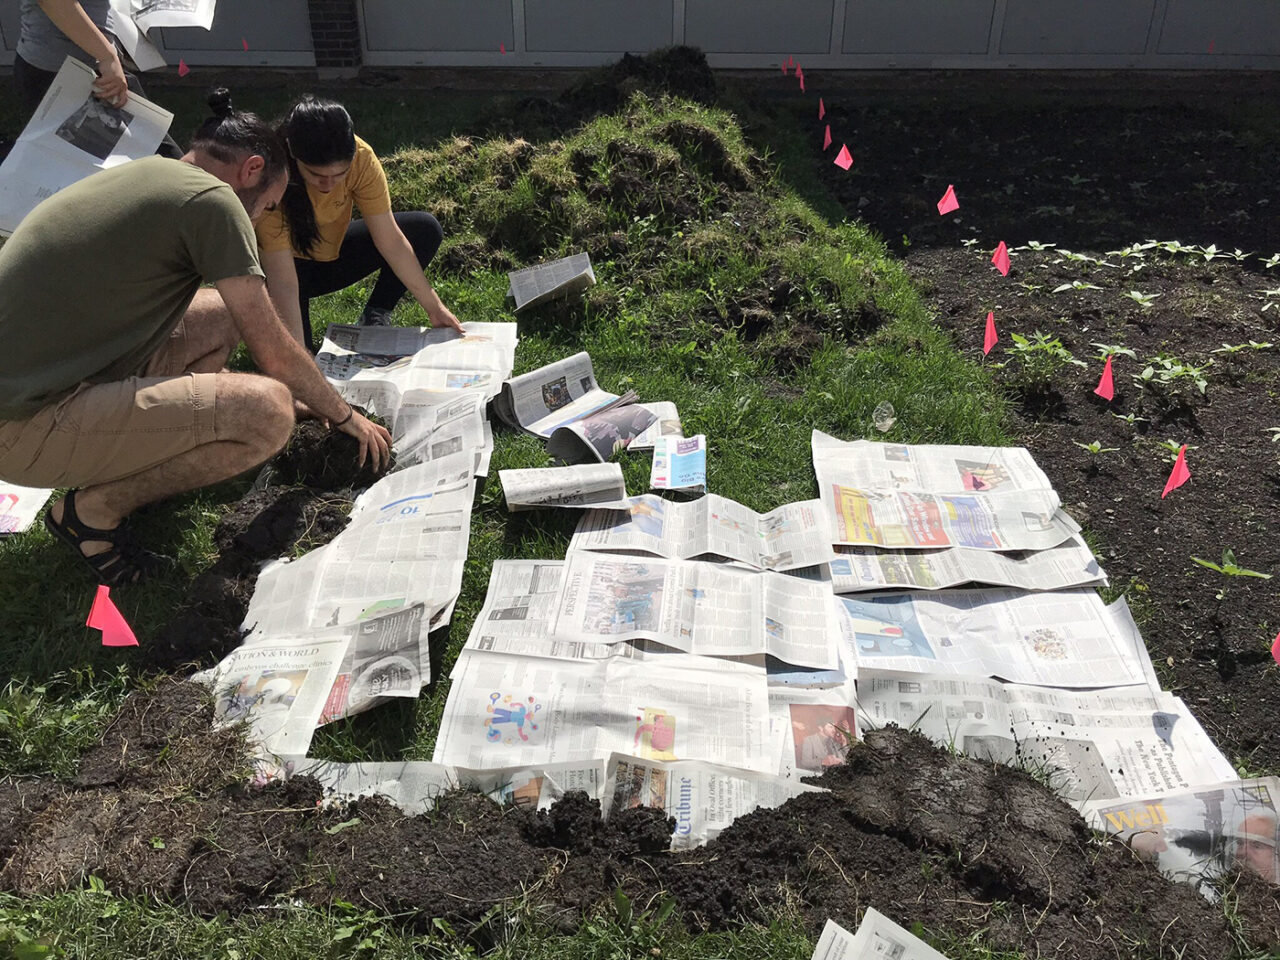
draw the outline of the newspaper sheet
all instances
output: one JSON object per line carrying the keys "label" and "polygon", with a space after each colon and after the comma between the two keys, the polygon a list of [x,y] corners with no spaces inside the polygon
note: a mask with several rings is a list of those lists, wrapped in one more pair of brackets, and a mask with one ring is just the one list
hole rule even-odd
{"label": "newspaper sheet", "polygon": [[839,665],[835,625],[831,616],[830,585],[775,574],[704,562],[657,560],[632,560],[579,551],[568,556],[552,638],[590,643],[614,643],[627,640],[651,639],[683,652],[715,657],[736,657],[766,653],[790,664],[825,668]]}
{"label": "newspaper sheet", "polygon": [[983,678],[873,673],[863,670],[858,681],[858,711],[864,726],[879,727],[889,722],[916,729],[934,741],[982,759],[1033,767],[1048,776],[1051,786],[1067,800],[1076,804],[1185,788],[1234,776],[1234,771],[1183,704],[1171,694],[1135,687],[1074,691],[1003,684]]}
{"label": "newspaper sheet", "polygon": [[47,489],[25,487],[0,481],[0,534],[20,533],[29,529],[54,491]]}
{"label": "newspaper sheet", "polygon": [[618,811],[643,806],[660,808],[676,820],[671,845],[672,850],[690,849],[712,840],[737,818],[760,808],[776,808],[795,796],[810,792],[826,792],[820,788],[766,774],[698,761],[662,762],[615,754],[610,757],[603,804],[606,819]]}
{"label": "newspaper sheet", "polygon": [[820,501],[814,500],[786,504],[762,515],[735,501],[713,494],[691,501],[675,502],[651,494],[634,498],[628,512],[592,512],[583,517],[571,541],[569,551],[635,552],[653,554],[671,559],[690,559],[702,556],[719,556],[763,569],[783,571],[823,564],[835,557],[826,533]]}
{"label": "newspaper sheet", "polygon": [[772,773],[775,759],[769,751],[767,690],[764,671],[676,653],[647,663],[616,658],[605,661],[552,660],[464,650],[457,661],[436,744],[434,762],[482,768],[572,762],[624,752],[650,761],[700,760]]}
{"label": "newspaper sheet", "polygon": [[603,390],[597,385],[590,356],[584,351],[506,381],[501,385],[494,402],[494,412],[510,425],[546,439],[560,427],[623,402],[623,398]]}
{"label": "newspaper sheet", "polygon": [[851,934],[832,920],[827,921],[814,952],[812,960],[911,960],[948,960],[945,956],[911,933],[871,907],[867,907],[856,934]]}
{"label": "newspaper sheet", "polygon": [[899,587],[934,590],[975,583],[1014,587],[1026,590],[1051,590],[1105,584],[1107,579],[1092,552],[1077,533],[1063,544],[1040,551],[1003,553],[959,547],[935,551],[889,551],[868,547],[840,547],[830,564],[833,592],[850,593]]}
{"label": "newspaper sheet", "polygon": [[791,682],[781,682],[779,678],[797,679],[797,674],[783,673],[771,666],[768,670],[771,732],[774,739],[779,776],[789,779],[819,775],[829,767],[844,763],[850,748],[859,735],[857,711],[857,690],[852,676],[845,676],[839,669],[813,679],[821,681],[841,675],[838,683],[806,686]]}
{"label": "newspaper sheet", "polygon": [[144,72],[166,66],[166,60],[149,38],[137,25],[132,18],[133,6],[130,0],[111,0],[105,23],[108,33],[113,34],[138,69]]}
{"label": "newspaper sheet", "polygon": [[1272,885],[1280,882],[1280,780],[1274,777],[1207,784],[1186,790],[1143,794],[1122,800],[1091,801],[1082,811],[1092,827],[1115,834],[1127,842],[1139,856],[1154,863],[1159,870],[1174,879],[1196,885],[1205,894],[1216,900],[1214,881],[1235,869],[1251,870]]}
{"label": "newspaper sheet", "polygon": [[336,678],[317,723],[324,724],[368,710],[389,698],[416,698],[431,678],[426,611],[423,604],[419,603],[402,609],[361,621],[350,628],[350,638]]}
{"label": "newspaper sheet", "polygon": [[207,30],[211,29],[217,0],[132,0],[133,18],[139,28],[145,32],[157,27],[198,27]]}
{"label": "newspaper sheet", "polygon": [[173,120],[173,115],[140,96],[134,95],[120,108],[93,97],[92,86],[96,76],[92,68],[81,61],[68,57],[0,168],[0,234],[9,235],[37,204],[65,187],[101,170],[154,154]]}
{"label": "newspaper sheet", "polygon": [[307,750],[348,646],[348,637],[330,630],[324,637],[307,640],[293,639],[283,642],[240,647],[230,653],[213,669],[197,677],[212,684],[215,704],[215,728],[247,721],[251,741],[270,754],[302,754]]}
{"label": "newspaper sheet", "polygon": [[349,326],[330,324],[316,359],[318,368],[345,399],[392,421],[408,394],[414,394],[416,403],[448,403],[464,392],[474,392],[488,399],[496,394],[513,367],[517,335],[515,323],[472,322],[462,334],[450,328]]}
{"label": "newspaper sheet", "polygon": [[831,542],[848,545],[909,549],[965,547],[987,550],[1038,550],[1055,546],[1070,538],[1076,528],[1059,513],[1059,497],[1024,448],[906,445],[866,441],[843,442],[815,430],[812,439],[814,463],[821,497],[829,516]]}
{"label": "newspaper sheet", "polygon": [[582,790],[595,799],[602,800],[606,773],[604,758],[567,764],[476,770],[421,761],[346,763],[299,757],[281,758],[281,768],[273,772],[269,779],[296,776],[313,776],[321,785],[330,804],[343,804],[362,797],[381,796],[411,816],[430,812],[442,796],[457,789],[478,791],[501,803],[545,809],[570,790]]}
{"label": "newspaper sheet", "polygon": [[332,542],[295,560],[281,559],[266,565],[260,574],[244,620],[250,644],[282,636],[295,636],[309,628],[347,623],[417,603],[425,605],[432,630],[447,623],[460,586],[468,544],[474,480],[438,488],[439,464],[427,463],[382,478],[357,500],[348,525]]}
{"label": "newspaper sheet", "polygon": [[630,403],[631,393],[624,402],[554,430],[547,442],[547,453],[567,463],[576,463],[607,460],[615,454],[627,449],[632,441],[647,430],[655,421],[655,415],[643,405]]}
{"label": "newspaper sheet", "polygon": [[485,415],[486,396],[477,392],[462,392],[458,397],[441,403],[438,395],[409,390],[403,397],[390,425],[395,462],[391,470],[396,471],[421,463],[448,461],[455,463],[452,473],[442,473],[442,479],[449,481],[465,479],[469,475],[486,475],[493,448],[492,432]]}
{"label": "newspaper sheet", "polygon": [[628,449],[634,451],[652,450],[656,439],[663,436],[683,436],[683,427],[675,404],[668,401],[657,401],[657,402],[638,404],[646,409],[657,418],[651,425],[630,441]]}
{"label": "newspaper sheet", "polygon": [[1153,674],[1145,651],[1136,649],[1127,608],[1107,607],[1094,590],[1082,589],[1033,594],[1009,589],[975,589],[923,594],[871,594],[836,597],[844,653],[862,669],[893,670],[928,674],[962,674],[998,677],[1012,682],[1063,687],[1088,687],[1148,684]]}
{"label": "newspaper sheet", "polygon": [[529,267],[509,273],[510,286],[507,295],[513,301],[516,312],[582,291],[595,284],[596,279],[587,253],[583,252],[568,257]]}
{"label": "newspaper sheet", "polygon": [[701,492],[706,489],[707,447],[705,435],[698,435],[690,438],[672,437],[660,437],[655,442],[650,477],[650,488],[660,490],[668,489]]}
{"label": "newspaper sheet", "polygon": [[499,478],[509,510],[515,512],[542,507],[596,508],[611,511],[628,510],[632,503],[627,495],[621,466],[616,463],[579,465],[555,468],[521,469],[499,471]]}

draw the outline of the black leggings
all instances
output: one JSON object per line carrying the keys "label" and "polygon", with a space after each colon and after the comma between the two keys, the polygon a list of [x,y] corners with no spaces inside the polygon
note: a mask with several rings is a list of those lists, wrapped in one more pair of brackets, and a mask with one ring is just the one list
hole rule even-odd
{"label": "black leggings", "polygon": [[[54,80],[56,73],[37,68],[15,54],[12,69],[15,88],[27,116],[32,116]],[[155,152],[159,155],[179,160],[185,153],[170,135],[166,135]],[[131,73],[126,73],[128,88],[132,93],[146,97],[137,77]]]}
{"label": "black leggings", "polygon": [[[295,258],[303,329],[313,353],[317,349],[311,329],[309,310],[309,299],[348,287],[378,270],[379,275],[365,307],[391,311],[406,293],[406,287],[388,266],[376,247],[366,224],[361,220],[354,220],[348,225],[337,260],[323,261]],[[435,255],[443,239],[442,227],[434,216],[425,212],[394,212],[394,220],[409,241],[421,267],[425,269]]]}

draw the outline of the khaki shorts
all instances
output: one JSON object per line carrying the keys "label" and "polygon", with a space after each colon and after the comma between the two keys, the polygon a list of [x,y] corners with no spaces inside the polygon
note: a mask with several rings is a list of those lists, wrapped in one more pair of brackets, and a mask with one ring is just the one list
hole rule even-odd
{"label": "khaki shorts", "polygon": [[[0,478],[21,485],[47,488],[88,486],[131,476],[215,440],[215,373],[197,373],[174,376],[147,376],[100,384],[83,383],[71,394],[22,421],[0,421]],[[152,372],[168,351],[162,347],[145,372]]]}

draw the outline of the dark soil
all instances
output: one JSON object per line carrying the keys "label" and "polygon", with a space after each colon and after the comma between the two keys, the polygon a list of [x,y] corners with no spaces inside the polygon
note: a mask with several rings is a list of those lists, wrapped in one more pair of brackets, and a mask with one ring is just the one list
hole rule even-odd
{"label": "dark soil", "polygon": [[376,479],[368,469],[357,469],[357,445],[355,439],[336,431],[331,432],[313,420],[299,425],[287,447],[264,467],[265,486],[253,489],[231,507],[215,528],[214,541],[219,555],[213,565],[194,579],[173,618],[160,628],[145,648],[149,666],[169,670],[193,664],[206,666],[219,660],[242,642],[241,626],[262,564],[282,556],[306,552],[332,540],[345,527],[355,485],[366,485]]}
{"label": "dark soil", "polygon": [[[136,694],[72,783],[31,782],[0,784],[0,889],[26,894],[51,893],[100,877],[113,892],[181,901],[199,914],[240,913],[289,897],[323,905],[336,899],[365,904],[424,930],[442,919],[482,947],[489,944],[489,911],[524,899],[568,930],[576,928],[584,911],[608,902],[618,886],[634,899],[664,893],[676,899],[678,916],[693,930],[766,919],[784,903],[797,907],[815,934],[829,916],[852,926],[870,902],[899,922],[963,937],[981,931],[992,947],[1072,960],[1156,956],[1174,942],[1188,959],[1228,957],[1232,942],[1221,911],[1188,887],[1162,878],[1117,843],[1098,843],[1071,809],[1022,772],[953,755],[897,727],[873,732],[820,781],[830,790],[744,817],[704,848],[677,854],[666,852],[673,823],[659,811],[640,808],[602,822],[597,804],[573,793],[544,813],[499,805],[470,793],[450,794],[433,813],[409,817],[379,799],[364,799],[336,809],[318,807],[319,786],[306,777],[257,789],[240,786],[239,737],[234,731],[211,732],[208,693],[187,683],[165,682],[152,693]],[[1238,878],[1233,894],[1250,915],[1245,934],[1258,946],[1275,934],[1276,900],[1270,891]]]}
{"label": "dark soil", "polygon": [[[873,96],[844,88],[825,97],[834,135],[848,139],[857,160],[852,176],[822,160],[819,170],[847,208],[884,232],[963,351],[980,362],[985,313],[995,311],[1001,341],[986,361],[1012,398],[1014,432],[1050,477],[1067,508],[1093,535],[1113,586],[1125,588],[1164,686],[1183,697],[1226,755],[1251,770],[1280,771],[1280,673],[1268,650],[1280,627],[1280,605],[1274,580],[1223,576],[1193,563],[1192,555],[1216,562],[1230,548],[1241,566],[1264,573],[1280,573],[1276,520],[1280,489],[1280,450],[1266,430],[1280,424],[1280,298],[1263,292],[1280,286],[1280,270],[1267,270],[1257,254],[1242,261],[1147,250],[1142,257],[1106,253],[1154,238],[1268,255],[1280,251],[1274,171],[1280,148],[1273,110],[1274,77],[1207,80],[1123,93],[1117,79],[1023,91],[989,81],[926,82],[912,95]],[[1030,383],[1012,347],[1012,334],[1056,337],[1086,367],[1064,366],[1043,383]],[[1159,353],[1208,369],[1208,390],[1140,390],[1132,379]],[[1002,278],[988,261],[999,239],[1013,248],[1034,240],[1090,255],[1114,266],[1072,260],[1057,249],[1015,250],[1010,275]],[[1092,394],[1103,369],[1096,342],[1130,348],[1139,359],[1114,358],[1116,399],[1109,404]],[[1192,481],[1162,500],[1160,495],[1173,463],[1162,442],[1187,443]],[[961,209],[941,218],[934,205],[949,183],[955,184]],[[1131,290],[1155,297],[1146,308],[1125,296]],[[1115,451],[1093,455],[1076,445],[1096,442]],[[1213,353],[1252,341],[1275,347]],[[1053,290],[1076,281],[1101,288]]]}

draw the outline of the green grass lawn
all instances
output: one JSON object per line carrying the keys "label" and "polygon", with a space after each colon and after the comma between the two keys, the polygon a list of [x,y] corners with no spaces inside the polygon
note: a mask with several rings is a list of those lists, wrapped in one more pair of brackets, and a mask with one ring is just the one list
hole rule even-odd
{"label": "green grass lawn", "polygon": [[[530,134],[530,142],[475,136],[507,104],[454,94],[360,91],[347,97],[362,135],[385,157],[398,208],[436,211],[449,238],[431,279],[462,322],[512,320],[503,302],[507,268],[585,248],[591,250],[599,282],[579,303],[552,306],[521,320],[515,373],[586,349],[604,388],[677,403],[687,432],[709,437],[709,489],[760,510],[816,495],[808,441],[814,427],[844,438],[872,436],[871,411],[882,401],[893,403],[898,420],[885,438],[901,442],[1002,443],[1002,400],[983,371],[960,358],[926,313],[903,271],[862,226],[831,220],[802,196],[815,197],[810,157],[798,146],[798,119],[785,110],[763,122],[730,96],[745,123],[723,110],[638,96],[617,114],[600,116],[558,139]],[[39,529],[0,543],[0,675],[13,678],[0,697],[0,775],[67,774],[126,693],[148,681],[130,668],[130,654],[103,650],[84,622],[94,587],[68,552]],[[123,901],[97,890],[38,900],[0,899],[0,958],[20,936],[51,937],[68,957],[280,957],[463,955],[462,944],[444,935],[417,940],[354,908],[325,915],[293,909],[253,918],[198,920],[173,907]],[[812,946],[792,918],[726,935],[693,938],[669,925],[609,916],[590,920],[574,935],[552,934],[533,917],[516,917],[487,938],[496,956],[529,957],[718,956],[807,958]],[[494,559],[562,556],[576,519],[568,510],[507,515],[496,477],[497,469],[549,465],[540,440],[499,428],[491,473],[474,512],[462,594],[451,627],[431,640],[446,645],[445,670],[452,664],[482,600]],[[222,507],[246,489],[241,481],[154,506],[141,519],[145,537],[179,556],[181,573],[169,580],[119,592],[118,603],[142,638],[166,620],[192,577],[212,561],[211,531]],[[334,759],[430,758],[449,685],[444,676],[418,700],[398,703],[320,730],[311,753]],[[365,292],[356,288],[312,304],[313,323],[354,322]],[[621,455],[630,492],[647,489],[648,454]],[[294,91],[273,89],[239,103],[274,114]],[[173,96],[182,130],[198,115],[194,93]],[[416,305],[401,305],[396,318],[407,325],[425,321]]]}

